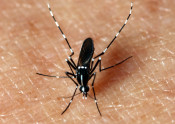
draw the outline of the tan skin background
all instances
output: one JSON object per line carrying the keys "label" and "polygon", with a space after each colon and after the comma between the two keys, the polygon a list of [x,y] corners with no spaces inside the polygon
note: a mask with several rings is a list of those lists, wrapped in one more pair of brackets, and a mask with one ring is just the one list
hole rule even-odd
{"label": "tan skin background", "polygon": [[[58,79],[40,76],[34,73],[38,72],[46,74],[64,76],[64,72],[70,70],[65,60],[70,54],[68,47],[50,15],[47,6],[47,1],[37,0],[0,0],[0,123],[8,124],[13,123],[55,123],[80,124],[84,123],[89,124],[105,124],[109,123],[124,124],[166,124],[175,123],[175,33],[175,0],[140,0],[134,1],[133,13],[127,25],[114,43],[102,58],[102,66],[105,67],[115,64],[132,55],[133,57],[126,62],[112,69],[100,73],[96,68],[97,76],[95,83],[95,88],[100,110],[103,116],[101,118],[92,99],[83,100],[82,95],[76,96],[69,109],[62,116],[61,113],[66,107],[70,99],[62,99],[57,97],[66,96],[71,96],[75,88],[74,83],[69,79]],[[129,13],[130,5],[130,0],[55,0],[49,2],[55,16],[68,39],[75,53],[73,59],[77,62],[81,46],[83,42],[87,37],[91,37],[94,41],[95,49],[95,55],[103,51],[121,27]],[[88,93],[93,96],[92,90]],[[92,80],[88,82],[91,85]]]}

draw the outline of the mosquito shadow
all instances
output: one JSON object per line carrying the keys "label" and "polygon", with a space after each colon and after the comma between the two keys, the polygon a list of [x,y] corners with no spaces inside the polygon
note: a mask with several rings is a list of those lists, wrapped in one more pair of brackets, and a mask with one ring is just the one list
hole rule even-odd
{"label": "mosquito shadow", "polygon": [[[107,67],[114,65],[120,62],[130,56],[133,56],[133,57],[129,59],[123,63],[107,70],[105,70],[101,72],[97,71],[99,70],[98,68],[96,69],[97,75],[97,80],[95,82],[95,91],[98,92],[105,92],[104,89],[111,87],[113,87],[116,82],[117,84],[117,82],[113,80],[117,79],[115,80],[120,80],[121,83],[123,79],[124,80],[126,79],[124,78],[129,78],[129,77],[132,73],[134,67],[134,72],[138,70],[137,67],[139,66],[136,66],[133,60],[134,60],[134,57],[133,53],[128,51],[132,51],[132,49],[135,49],[129,44],[124,45],[129,48],[126,49],[128,50],[123,50],[123,48],[119,47],[118,48],[114,49],[109,49],[108,53],[104,55],[103,54],[102,61],[102,67],[106,68]],[[131,66],[132,64],[131,74],[128,70],[129,66]],[[124,40],[120,39],[120,42],[126,42],[125,38]],[[127,37],[126,39],[132,39],[128,37]],[[115,47],[115,46],[117,47],[117,45],[113,46]],[[88,83],[91,84],[91,82]],[[125,71],[126,70],[128,71]],[[120,78],[121,77],[123,78]]]}

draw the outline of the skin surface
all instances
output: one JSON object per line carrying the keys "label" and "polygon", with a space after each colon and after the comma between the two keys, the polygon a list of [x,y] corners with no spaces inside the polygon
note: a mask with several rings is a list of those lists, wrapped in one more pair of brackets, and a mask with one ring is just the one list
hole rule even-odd
{"label": "skin surface", "polygon": [[[175,0],[141,0],[133,1],[134,5],[133,12],[129,21],[126,26],[117,39],[102,58],[102,66],[107,67],[115,64],[132,55],[133,57],[124,63],[112,69],[100,73],[97,67],[96,71],[97,73],[95,84],[95,89],[99,107],[103,116],[100,117],[93,99],[82,100],[82,95],[76,96],[68,110],[62,116],[61,113],[66,107],[70,99],[63,99],[58,97],[73,95],[75,87],[74,83],[69,79],[59,79],[40,76],[35,74],[37,72],[53,75],[65,76],[65,71],[70,71],[68,66],[65,61],[71,53],[61,34],[50,15],[47,5],[47,1],[39,0],[0,0],[0,124],[23,123],[55,123],[60,124],[64,123],[71,124],[82,124],[82,122],[88,124],[140,124],[168,124],[175,123],[175,32]],[[86,38],[90,37],[94,40],[95,50],[95,55],[103,51],[121,27],[129,13],[130,5],[130,0],[82,0],[55,0],[49,2],[53,12],[62,29],[67,37],[75,53],[73,58],[76,63],[80,52],[79,51],[83,42]],[[88,92],[93,97],[92,89]],[[88,84],[91,86],[92,79]]]}

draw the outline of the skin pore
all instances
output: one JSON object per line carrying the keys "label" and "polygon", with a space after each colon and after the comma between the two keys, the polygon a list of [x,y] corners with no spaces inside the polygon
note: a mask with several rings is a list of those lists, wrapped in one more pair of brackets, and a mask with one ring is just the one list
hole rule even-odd
{"label": "skin pore", "polygon": [[[63,99],[59,97],[64,97],[72,96],[76,85],[69,79],[59,79],[51,77],[45,77],[35,74],[39,73],[62,76],[65,76],[65,71],[71,71],[65,61],[71,53],[65,41],[50,15],[47,5],[48,1],[38,0],[32,0],[28,1],[20,0],[0,0],[0,69],[0,123],[4,124],[17,123],[65,123],[78,124],[82,123],[93,124],[109,124],[113,123],[120,124],[135,124],[139,123],[146,124],[151,123],[155,124],[158,123],[165,124],[175,123],[175,41],[175,27],[174,25],[175,19],[174,15],[175,11],[175,1],[169,0],[135,0],[132,14],[127,24],[119,36],[108,50],[102,57],[102,67],[107,67],[115,64],[130,56],[134,56],[122,64],[113,68],[100,73],[97,67],[96,71],[97,73],[94,86],[99,107],[102,117],[99,114],[93,99],[89,97],[86,101],[82,99],[82,94],[76,96],[68,110],[62,116],[61,114],[64,110],[69,102],[70,98]],[[55,0],[49,2],[55,16],[75,53],[72,57],[77,64],[80,49],[84,40],[89,37],[93,38],[95,49],[95,56],[103,51],[116,34],[123,24],[129,13],[131,1],[127,0],[95,0]],[[89,80],[89,84],[90,90],[89,95],[93,96],[91,84],[93,80]]]}

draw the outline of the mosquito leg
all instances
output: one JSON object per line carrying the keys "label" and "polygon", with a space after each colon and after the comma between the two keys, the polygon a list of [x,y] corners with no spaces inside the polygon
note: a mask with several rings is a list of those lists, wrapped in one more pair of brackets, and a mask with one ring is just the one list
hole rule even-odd
{"label": "mosquito leg", "polygon": [[123,29],[127,23],[131,15],[133,6],[133,4],[131,1],[131,8],[128,16],[126,20],[125,21],[125,22],[118,32],[109,44],[104,50],[103,52],[102,52],[98,55],[93,58],[96,59],[96,58],[102,56],[108,49],[114,41],[118,36]]}
{"label": "mosquito leg", "polygon": [[65,35],[59,25],[57,21],[54,16],[49,4],[48,5],[48,9],[49,7],[50,14],[52,17],[56,25],[62,34],[63,37],[67,43],[71,52],[70,58],[73,54],[74,56],[74,52],[71,47]]}
{"label": "mosquito leg", "polygon": [[[94,67],[93,66],[90,72],[90,74],[92,74],[98,65],[101,61],[101,57],[100,56],[96,63]],[[89,79],[90,79],[92,75],[91,75]]]}
{"label": "mosquito leg", "polygon": [[94,60],[92,57],[92,61],[90,65],[90,69],[92,69],[93,68]]}
{"label": "mosquito leg", "polygon": [[[66,59],[66,61],[70,68],[72,73],[72,77],[73,75],[75,79],[76,76],[73,71],[72,68],[75,70],[76,68],[70,61]],[[68,78],[70,77],[64,76],[55,76],[43,74],[39,73],[35,73],[42,76],[52,77],[59,78]],[[70,74],[71,74],[71,73],[70,72]]]}
{"label": "mosquito leg", "polygon": [[101,62],[100,60],[99,67],[100,72],[114,67],[121,64],[127,60],[133,57],[131,56],[127,58],[116,64],[105,68],[101,69]]}
{"label": "mosquito leg", "polygon": [[71,99],[67,107],[66,108],[61,114],[62,116],[64,114],[71,104],[75,95],[75,94],[77,90],[77,87],[79,86],[77,86]]}
{"label": "mosquito leg", "polygon": [[73,100],[77,90],[78,86],[78,84],[74,81],[70,75],[74,75],[68,72],[66,72],[66,75],[75,83],[76,87],[72,97],[68,105],[65,110],[61,113],[61,115],[64,114],[71,104]]}
{"label": "mosquito leg", "polygon": [[56,76],[48,75],[39,73],[35,73],[42,76],[52,77],[59,78],[68,78],[70,77],[64,76]]}
{"label": "mosquito leg", "polygon": [[[73,70],[74,68],[75,71],[76,67],[77,66],[73,66],[75,65],[73,64],[67,59],[65,59],[65,60],[69,66],[72,73],[73,74],[75,75]],[[72,69],[72,68],[73,68],[73,69]]]}
{"label": "mosquito leg", "polygon": [[92,83],[92,87],[94,96],[94,100],[96,104],[97,109],[100,115],[101,117],[102,115],[99,109],[96,97],[95,92],[94,86],[94,82],[96,77],[96,73],[93,73],[94,78]]}
{"label": "mosquito leg", "polygon": [[[92,74],[94,70],[95,70],[99,63],[99,70],[100,72],[111,68],[121,64],[127,60],[133,57],[131,56],[129,57],[114,65],[101,69],[101,58],[100,56],[94,67],[91,69],[90,74]],[[90,78],[88,79],[91,79],[91,75]]]}

